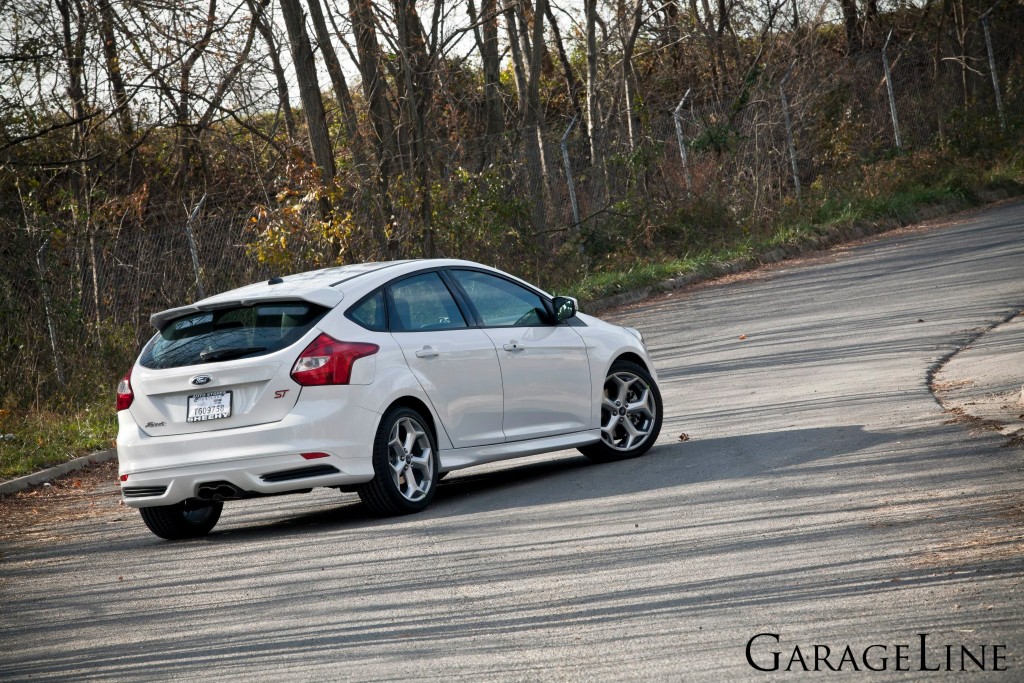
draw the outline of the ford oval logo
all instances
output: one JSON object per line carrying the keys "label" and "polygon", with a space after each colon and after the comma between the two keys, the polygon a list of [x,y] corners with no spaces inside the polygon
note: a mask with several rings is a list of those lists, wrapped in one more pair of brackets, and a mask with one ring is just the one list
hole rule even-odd
{"label": "ford oval logo", "polygon": [[191,383],[195,385],[203,385],[207,384],[212,381],[212,377],[208,375],[199,375],[191,378]]}

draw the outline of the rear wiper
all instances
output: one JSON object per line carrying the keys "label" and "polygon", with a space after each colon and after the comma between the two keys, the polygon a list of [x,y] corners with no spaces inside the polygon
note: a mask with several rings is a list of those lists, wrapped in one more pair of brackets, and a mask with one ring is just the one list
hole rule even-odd
{"label": "rear wiper", "polygon": [[199,354],[203,361],[210,362],[234,358],[266,350],[266,347],[258,346],[260,347],[232,347],[217,349],[203,351]]}

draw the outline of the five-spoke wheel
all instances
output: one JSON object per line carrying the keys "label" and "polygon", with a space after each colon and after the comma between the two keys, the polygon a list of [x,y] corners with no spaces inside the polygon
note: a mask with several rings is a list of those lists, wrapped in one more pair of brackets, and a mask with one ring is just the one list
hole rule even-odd
{"label": "five-spoke wheel", "polygon": [[431,487],[434,477],[434,463],[433,452],[427,432],[417,420],[411,417],[402,417],[394,422],[388,443],[389,453],[389,461],[393,483],[403,496],[408,500],[414,502],[424,497]]}
{"label": "five-spoke wheel", "polygon": [[360,486],[358,492],[361,499],[375,514],[384,515],[406,514],[423,510],[432,501],[439,477],[435,441],[427,420],[416,411],[408,407],[398,406],[388,411],[382,418],[374,443],[373,457],[374,479]]}
{"label": "five-spoke wheel", "polygon": [[640,365],[627,361],[614,362],[605,379],[601,409],[601,441],[579,450],[592,459],[603,461],[635,457],[647,451],[654,443],[660,431],[662,419],[662,400],[657,386],[650,374]]}

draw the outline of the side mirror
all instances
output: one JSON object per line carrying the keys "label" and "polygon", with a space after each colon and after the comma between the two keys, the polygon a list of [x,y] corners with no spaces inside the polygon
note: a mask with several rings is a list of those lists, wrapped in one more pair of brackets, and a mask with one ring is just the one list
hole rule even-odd
{"label": "side mirror", "polygon": [[569,318],[576,316],[578,309],[578,303],[576,299],[572,297],[557,296],[553,300],[553,306],[555,313],[555,318],[556,322],[560,322]]}

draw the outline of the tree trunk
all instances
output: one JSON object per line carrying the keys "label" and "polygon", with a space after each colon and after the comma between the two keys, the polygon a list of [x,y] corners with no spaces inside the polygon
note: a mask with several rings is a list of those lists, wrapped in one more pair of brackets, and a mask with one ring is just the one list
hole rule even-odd
{"label": "tree trunk", "polygon": [[[632,62],[632,58],[642,21],[643,0],[636,0],[629,26],[629,32],[625,37],[622,60],[622,70],[624,105],[626,116],[630,150],[634,151],[639,143],[640,133],[635,113],[636,77]],[[626,20],[624,11],[621,20]]]}
{"label": "tree trunk", "polygon": [[[326,183],[335,177],[335,165],[326,123],[315,61],[306,29],[301,7],[298,0],[279,0],[288,33],[291,52],[308,129],[308,136],[314,160],[321,172]],[[326,217],[330,209],[326,200],[321,200],[321,212]]]}
{"label": "tree trunk", "polygon": [[364,167],[365,163],[362,150],[362,143],[351,95],[338,58],[330,37],[319,0],[306,0],[316,35],[318,47],[323,55],[324,60],[335,94],[347,138],[355,164],[359,168]]}
{"label": "tree trunk", "polygon": [[526,116],[524,122],[524,137],[531,194],[533,202],[532,213],[533,224],[538,236],[546,229],[545,187],[550,181],[546,173],[547,165],[545,161],[543,117],[540,102],[539,88],[544,52],[544,43],[543,28],[547,4],[547,0],[538,0],[532,28],[531,45],[532,51],[529,57],[526,105]]}
{"label": "tree trunk", "polygon": [[273,34],[270,23],[267,21],[266,10],[270,0],[258,0],[258,4],[253,0],[247,0],[250,10],[256,19],[256,28],[267,46],[272,68],[274,74],[279,103],[282,111],[288,136],[291,141],[295,141],[298,136],[293,113],[290,103],[290,96],[287,82],[279,56],[279,47]]}
{"label": "tree trunk", "polygon": [[856,0],[840,0],[844,20],[844,24],[848,48],[848,54],[852,54],[860,51],[861,45],[858,22],[858,12],[856,4]]}
{"label": "tree trunk", "polygon": [[604,175],[606,171],[604,162],[601,119],[599,108],[597,85],[599,56],[597,49],[596,25],[597,17],[597,0],[584,0],[586,32],[586,45],[587,71],[586,86],[587,128],[589,139],[590,158],[592,166],[597,171],[595,179],[599,184],[596,194],[603,202],[605,189],[607,184]]}
{"label": "tree trunk", "polygon": [[517,90],[517,109],[520,125],[525,120],[527,107],[527,95],[528,87],[525,62],[518,33],[515,4],[509,3],[505,10],[505,21]]}
{"label": "tree trunk", "polygon": [[[67,67],[68,95],[72,106],[74,155],[76,159],[70,166],[70,178],[74,203],[70,212],[74,232],[78,233],[80,217],[84,217],[86,232],[91,232],[90,224],[89,193],[86,186],[88,177],[85,161],[87,129],[86,119],[86,95],[84,77],[84,66],[86,31],[81,0],[55,0],[61,21],[62,46]],[[95,258],[95,239],[89,234],[91,277],[95,309],[98,317],[100,308],[98,274]],[[83,311],[85,308],[85,289],[83,285],[80,294]],[[76,257],[75,262],[77,269],[80,262]]]}
{"label": "tree trunk", "polygon": [[546,15],[549,22],[556,49],[563,72],[563,77],[565,81],[569,98],[577,119],[587,125],[579,99],[580,84],[573,69],[566,53],[558,27],[550,4],[546,4]]}
{"label": "tree trunk", "polygon": [[726,0],[718,0],[718,20],[717,33],[719,37],[723,36],[731,27],[729,12],[729,8]]}
{"label": "tree trunk", "polygon": [[503,109],[500,93],[500,59],[498,41],[497,12],[496,0],[482,0],[481,5],[482,16],[477,17],[474,0],[468,0],[468,10],[472,24],[480,26],[474,32],[481,58],[484,81],[485,125],[485,140],[482,167],[486,168],[496,162],[496,153],[504,127]]}
{"label": "tree trunk", "polygon": [[368,106],[370,122],[374,133],[374,144],[377,156],[379,185],[385,192],[390,183],[390,178],[397,151],[391,106],[387,99],[386,84],[382,71],[382,53],[375,33],[373,9],[370,0],[350,0],[350,18],[355,39],[363,91]]}
{"label": "tree trunk", "polygon": [[120,65],[120,57],[114,31],[114,15],[110,0],[98,0],[97,11],[99,18],[98,26],[102,43],[108,77],[110,81],[116,113],[116,118],[121,134],[130,142],[134,135],[134,128],[125,84]]}
{"label": "tree trunk", "polygon": [[410,165],[415,169],[417,189],[420,202],[420,220],[424,253],[428,258],[435,255],[432,221],[432,202],[430,172],[430,155],[426,132],[426,120],[431,98],[430,62],[422,26],[414,3],[409,0],[393,0],[393,7],[397,31],[397,39],[404,84],[402,98],[405,122],[408,129],[408,152],[410,156]]}

